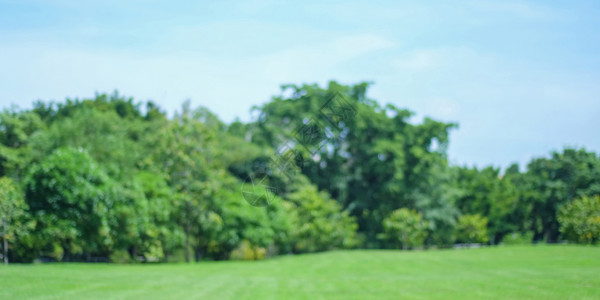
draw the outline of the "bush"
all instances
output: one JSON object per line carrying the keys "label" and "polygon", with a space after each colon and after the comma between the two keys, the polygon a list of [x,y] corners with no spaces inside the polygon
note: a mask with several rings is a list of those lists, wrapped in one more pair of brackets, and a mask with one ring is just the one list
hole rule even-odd
{"label": "bush", "polygon": [[172,251],[165,257],[165,261],[167,262],[174,263],[179,263],[186,262],[185,251],[185,250],[180,248]]}
{"label": "bush", "polygon": [[487,227],[488,219],[478,214],[472,215],[467,214],[459,217],[458,222],[456,229],[457,240],[464,243],[485,243],[489,241],[487,234]]}
{"label": "bush", "polygon": [[340,205],[325,192],[319,192],[316,187],[307,184],[299,187],[295,192],[287,195],[292,205],[290,208],[290,219],[293,220],[293,229],[291,234],[291,238],[294,252],[299,253],[315,252],[336,249],[345,249],[357,246],[356,231],[358,226],[354,218],[350,216]]}
{"label": "bush", "polygon": [[388,245],[394,248],[411,249],[422,247],[427,235],[428,222],[422,220],[422,215],[413,210],[404,208],[393,211],[388,217],[386,217],[383,221],[384,232],[378,236],[382,240],[387,241]]}
{"label": "bush", "polygon": [[563,237],[572,242],[588,244],[596,244],[600,239],[600,196],[590,197],[584,197],[570,202],[561,208],[558,215],[558,219],[560,226],[560,231]]}
{"label": "bush", "polygon": [[534,234],[532,231],[528,231],[523,233],[515,232],[505,235],[502,240],[502,244],[509,245],[520,245],[531,244],[533,240]]}
{"label": "bush", "polygon": [[115,250],[110,254],[109,258],[111,262],[116,263],[129,263],[133,262],[128,252],[124,250]]}
{"label": "bush", "polygon": [[232,251],[230,255],[230,259],[235,260],[261,260],[266,257],[267,251],[265,248],[254,246],[247,240],[243,240],[236,249]]}

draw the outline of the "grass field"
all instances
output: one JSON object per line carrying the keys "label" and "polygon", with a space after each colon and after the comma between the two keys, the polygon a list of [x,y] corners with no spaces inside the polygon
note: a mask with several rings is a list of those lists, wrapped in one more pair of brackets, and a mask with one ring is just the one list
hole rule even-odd
{"label": "grass field", "polygon": [[307,255],[285,256],[257,262],[206,262],[195,264],[160,264],[138,265],[81,264],[11,265],[0,267],[0,299],[312,299],[535,299],[600,299],[600,247],[592,247],[557,245],[549,245],[451,250],[440,250],[405,252],[375,250],[340,251]]}

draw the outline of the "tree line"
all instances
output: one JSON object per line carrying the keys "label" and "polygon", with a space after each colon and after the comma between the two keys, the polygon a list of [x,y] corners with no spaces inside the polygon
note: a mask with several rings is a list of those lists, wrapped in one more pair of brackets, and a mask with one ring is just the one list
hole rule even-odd
{"label": "tree line", "polygon": [[[32,109],[5,108],[0,115],[0,217],[4,261],[110,261],[114,262],[245,259],[257,259],[280,254],[313,252],[347,248],[390,248],[403,249],[449,247],[456,243],[500,243],[567,240],[580,243],[596,243],[600,237],[600,158],[595,152],[570,148],[531,160],[523,173],[515,163],[503,172],[496,167],[476,168],[449,165],[446,152],[450,132],[458,125],[426,118],[420,123],[411,122],[412,112],[389,104],[384,106],[367,97],[368,83],[345,86],[331,81],[326,88],[315,85],[283,85],[281,94],[265,104],[252,108],[256,116],[251,122],[236,121],[226,124],[204,107],[192,108],[188,102],[171,117],[152,101],[142,103],[118,94],[97,94],[94,98],[61,102],[35,102]],[[249,202],[243,191],[249,186],[250,192],[269,197],[264,206]]]}

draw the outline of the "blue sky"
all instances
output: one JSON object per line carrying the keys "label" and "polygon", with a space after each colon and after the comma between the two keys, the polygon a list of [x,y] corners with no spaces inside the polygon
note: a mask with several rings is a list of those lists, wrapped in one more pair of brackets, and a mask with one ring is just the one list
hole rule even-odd
{"label": "blue sky", "polygon": [[228,122],[236,117],[249,121],[251,106],[263,103],[279,92],[279,85],[287,83],[325,83],[331,79],[348,84],[364,81],[375,82],[368,95],[382,103],[392,103],[416,112],[415,123],[425,116],[460,123],[460,128],[452,133],[449,157],[453,164],[506,167],[514,161],[524,165],[531,159],[570,145],[599,152],[600,145],[600,1],[384,1],[340,2],[304,1],[298,4],[270,1],[0,1],[0,108],[16,104],[26,109],[36,99],[61,101],[68,97],[91,97],[96,92],[111,92],[116,89],[139,100],[153,99],[172,113],[188,98],[195,105],[206,106]]}

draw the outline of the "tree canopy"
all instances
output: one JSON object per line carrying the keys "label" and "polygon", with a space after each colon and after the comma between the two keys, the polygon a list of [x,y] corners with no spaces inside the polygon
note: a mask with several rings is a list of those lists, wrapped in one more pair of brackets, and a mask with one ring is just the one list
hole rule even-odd
{"label": "tree canopy", "polygon": [[[600,158],[595,152],[570,148],[531,160],[523,172],[517,164],[506,168],[453,166],[446,157],[451,133],[459,125],[426,118],[415,123],[412,111],[368,98],[369,82],[347,86],[331,81],[325,88],[317,85],[284,85],[281,94],[265,104],[253,108],[257,117],[251,121],[226,124],[204,107],[191,107],[188,101],[171,117],[153,102],[142,103],[115,93],[98,95],[91,99],[68,99],[64,102],[35,102],[32,109],[5,108],[0,114],[0,200],[4,257],[13,261],[49,260],[76,261],[159,261],[215,259],[258,259],[278,254],[311,252],[342,248],[397,248],[448,247],[457,242],[500,244],[505,236],[527,236],[539,241],[597,242],[597,227],[575,223],[586,215],[592,224],[596,213],[593,198],[600,194]],[[584,227],[586,234],[574,234]]]}

